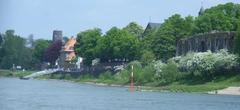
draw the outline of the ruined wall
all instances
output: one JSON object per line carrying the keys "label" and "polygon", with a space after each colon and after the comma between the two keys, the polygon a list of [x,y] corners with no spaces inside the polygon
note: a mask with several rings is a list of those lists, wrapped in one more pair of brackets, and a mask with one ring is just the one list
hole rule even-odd
{"label": "ruined wall", "polygon": [[200,34],[196,35],[188,39],[182,39],[178,41],[177,42],[176,52],[176,56],[179,56],[184,55],[189,52],[204,52],[208,50],[210,50],[213,52],[215,52],[221,49],[226,49],[230,51],[234,50],[233,49],[234,41],[234,36],[237,34],[234,32],[214,32],[216,33],[212,33]]}

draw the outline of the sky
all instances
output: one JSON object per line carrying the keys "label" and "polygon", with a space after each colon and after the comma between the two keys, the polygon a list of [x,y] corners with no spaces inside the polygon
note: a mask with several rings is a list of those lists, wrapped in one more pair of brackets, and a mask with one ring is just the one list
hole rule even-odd
{"label": "sky", "polygon": [[34,39],[39,39],[39,38],[51,40],[53,30],[63,30],[63,35],[68,37],[75,36],[80,32],[88,29],[97,28],[95,27],[102,29],[103,34],[104,33],[114,26],[121,28],[125,26],[130,22],[134,21],[141,25],[145,28],[148,22],[152,22],[161,23],[166,19],[172,15],[177,13],[184,17],[190,15],[197,16],[202,5],[205,9],[219,4],[223,4],[229,2],[240,3],[240,0],[0,0],[0,33],[4,33],[6,30],[11,29],[15,30],[15,34],[19,35],[26,38],[31,34],[34,34]]}

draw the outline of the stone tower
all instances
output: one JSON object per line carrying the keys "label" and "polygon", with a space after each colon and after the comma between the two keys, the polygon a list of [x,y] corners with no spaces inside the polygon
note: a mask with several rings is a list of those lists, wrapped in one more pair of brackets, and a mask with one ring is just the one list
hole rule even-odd
{"label": "stone tower", "polygon": [[53,40],[52,38],[53,42],[60,40],[62,41],[62,37],[63,39],[62,35],[62,31],[58,30],[54,30],[53,33]]}

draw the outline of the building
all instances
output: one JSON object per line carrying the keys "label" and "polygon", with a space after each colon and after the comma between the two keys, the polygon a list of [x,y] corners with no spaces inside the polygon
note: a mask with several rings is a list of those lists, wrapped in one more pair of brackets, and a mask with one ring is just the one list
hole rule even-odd
{"label": "building", "polygon": [[76,60],[78,60],[78,58],[77,58],[74,50],[74,46],[76,42],[76,38],[72,37],[64,44],[66,45],[63,45],[61,50],[60,52],[60,56],[58,60],[58,64],[60,68],[66,69],[77,68],[76,62],[80,62]]}
{"label": "building", "polygon": [[210,51],[215,52],[221,49],[225,49],[231,52],[232,50],[233,52],[234,42],[234,37],[236,36],[236,32],[213,32],[211,33],[207,33],[195,35],[188,39],[182,39],[177,41],[176,52],[176,56],[179,56],[187,54],[189,52],[205,52],[208,50],[212,50]]}
{"label": "building", "polygon": [[54,30],[53,33],[52,41],[54,42],[60,40],[62,41],[63,37],[62,38],[63,34],[62,36],[62,31],[58,30]]}
{"label": "building", "polygon": [[161,24],[159,23],[155,23],[149,22],[144,31],[142,35],[142,38],[144,38],[147,34],[148,36],[149,32],[153,31],[157,31],[161,26]]}

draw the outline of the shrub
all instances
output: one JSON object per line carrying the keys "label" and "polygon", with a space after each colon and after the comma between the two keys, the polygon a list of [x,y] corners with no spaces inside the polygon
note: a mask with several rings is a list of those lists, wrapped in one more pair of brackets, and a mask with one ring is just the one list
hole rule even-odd
{"label": "shrub", "polygon": [[149,64],[155,60],[155,56],[153,52],[152,51],[144,50],[142,56],[141,55],[141,60],[140,60],[143,66],[144,65],[145,66]]}
{"label": "shrub", "polygon": [[185,56],[181,57],[177,57],[173,58],[174,61],[178,63],[179,67],[182,71],[187,71],[191,73],[198,73],[200,72],[202,76],[206,76],[206,77],[210,76],[214,76],[216,73],[218,71],[222,69],[231,69],[236,66],[238,65],[237,58],[237,56],[233,54],[229,54],[226,50],[220,50],[220,51],[216,53],[212,53],[211,51],[195,53],[190,53]]}
{"label": "shrub", "polygon": [[132,61],[134,62],[130,62],[125,69],[118,73],[114,76],[116,80],[119,80],[123,82],[129,83],[131,78],[132,69],[132,65],[133,65],[134,79],[135,84],[140,85],[144,84],[145,83],[151,82],[155,79],[154,78],[155,71],[152,64],[150,64],[144,67],[142,67],[141,63],[138,61]]}
{"label": "shrub", "polygon": [[104,73],[99,75],[99,79],[104,80],[109,80],[113,79],[112,73],[109,71],[108,71]]}
{"label": "shrub", "polygon": [[158,60],[160,61],[156,61],[154,67],[156,71],[155,77],[157,81],[158,80],[160,83],[161,84],[165,84],[173,82],[176,80],[177,80],[178,76],[179,76],[179,72],[177,64],[175,62],[170,60],[167,64],[163,63],[161,62],[163,61]]}

